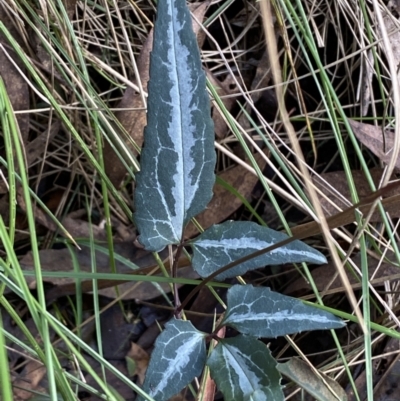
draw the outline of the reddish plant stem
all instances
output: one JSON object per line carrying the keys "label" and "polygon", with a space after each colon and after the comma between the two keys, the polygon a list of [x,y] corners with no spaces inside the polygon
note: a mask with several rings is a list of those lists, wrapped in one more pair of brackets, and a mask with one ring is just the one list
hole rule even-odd
{"label": "reddish plant stem", "polygon": [[[180,299],[179,298],[178,285],[175,281],[175,283],[173,283],[174,297],[174,301],[175,309],[174,314],[177,319],[181,319],[182,317],[182,311]],[[184,245],[182,241],[178,246],[174,257],[172,268],[172,277],[175,278],[177,277],[178,262]]]}

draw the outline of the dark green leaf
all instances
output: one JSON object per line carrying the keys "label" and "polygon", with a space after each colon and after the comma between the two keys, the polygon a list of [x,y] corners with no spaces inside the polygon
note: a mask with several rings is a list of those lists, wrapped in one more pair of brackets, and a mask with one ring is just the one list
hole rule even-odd
{"label": "dark green leaf", "polygon": [[280,336],[311,330],[332,329],[345,327],[345,323],[340,319],[330,313],[314,307],[305,304],[300,300],[271,291],[269,288],[261,287],[256,288],[251,285],[235,285],[228,290],[227,301],[227,310],[225,313],[222,324],[231,326],[243,334],[248,334],[258,337],[274,338]]}
{"label": "dark green leaf", "polygon": [[[289,238],[287,235],[259,225],[252,222],[237,222],[229,221],[219,225],[214,225],[194,240],[191,244],[193,251],[193,268],[203,277],[207,277],[222,267],[234,261]],[[252,259],[218,275],[215,279],[219,280],[244,274],[250,270],[269,265],[306,262],[318,264],[326,263],[326,258],[321,253],[300,241],[297,240],[287,245],[274,250],[270,252]]]}
{"label": "dark green leaf", "polygon": [[144,135],[144,147],[141,154],[141,172],[137,174],[137,187],[135,193],[135,221],[140,234],[139,240],[147,250],[160,251],[167,245],[179,243],[185,226],[189,220],[204,209],[210,200],[215,179],[214,173],[215,159],[213,122],[210,116],[210,101],[206,91],[205,75],[202,69],[199,51],[192,27],[191,19],[185,0],[158,0],[158,14],[154,29],[154,42],[150,63],[150,80],[148,86],[148,101],[147,124]]}
{"label": "dark green leaf", "polygon": [[163,401],[168,399],[179,392],[197,376],[201,374],[206,361],[205,334],[196,330],[190,322],[181,320],[174,319],[166,324],[165,329],[159,336],[156,341],[154,350],[148,367],[143,388],[152,397],[157,401]]}
{"label": "dark green leaf", "polygon": [[234,338],[226,339],[221,340],[213,351],[206,364],[210,367],[211,375],[224,396],[224,401],[235,401],[250,400],[265,401],[269,400],[274,401],[285,400],[280,385],[280,375],[276,368],[276,362],[272,357],[268,348],[261,342],[252,337],[240,335]]}

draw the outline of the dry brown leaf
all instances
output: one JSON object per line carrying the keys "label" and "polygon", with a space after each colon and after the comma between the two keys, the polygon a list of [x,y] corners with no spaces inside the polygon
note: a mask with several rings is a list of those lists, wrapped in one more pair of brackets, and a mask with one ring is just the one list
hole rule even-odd
{"label": "dry brown leaf", "polygon": [[188,4],[190,10],[194,18],[192,22],[193,26],[193,30],[197,38],[197,42],[200,49],[202,48],[206,35],[204,30],[200,24],[197,21],[201,23],[204,19],[205,14],[207,10],[211,3],[211,0],[207,0],[203,2],[196,2]]}
{"label": "dry brown leaf", "polygon": [[37,160],[42,156],[46,149],[46,143],[50,143],[51,141],[59,131],[61,127],[60,121],[56,121],[48,129],[44,131],[28,144],[26,148],[26,153],[28,168]]}
{"label": "dry brown leaf", "polygon": [[[339,212],[339,208],[344,210],[348,207],[351,197],[344,170],[335,172],[324,173],[319,176],[312,177],[317,188],[319,188],[327,197],[320,196],[319,197],[322,206],[327,216],[331,216]],[[363,172],[357,170],[352,172],[353,178],[357,188],[358,194],[361,200],[372,194],[371,190]],[[400,217],[400,209],[396,203],[385,206],[385,210],[393,217]],[[376,186],[378,186],[384,170],[379,168],[369,170]],[[393,196],[400,195],[400,188],[396,188],[385,194],[385,198]],[[371,221],[381,221],[381,216],[378,210],[371,216]],[[336,195],[329,186],[331,186],[347,200],[347,203],[338,195]],[[334,204],[331,203],[332,200]]]}
{"label": "dry brown leaf", "polygon": [[373,56],[373,50],[371,49],[366,51],[366,56],[363,55],[361,58],[361,61],[363,65],[362,69],[363,73],[362,72],[361,93],[361,97],[360,102],[362,107],[361,110],[361,116],[366,116],[368,112],[369,107],[371,103],[371,97],[372,83],[374,75],[374,71],[373,67],[374,63]]}
{"label": "dry brown leaf", "polygon": [[[35,391],[46,393],[46,383],[47,379],[46,375],[46,369],[42,362],[34,359],[30,356],[26,354],[25,350],[17,343],[10,344],[9,352],[10,356],[10,360],[14,362],[13,371],[16,375],[14,376],[13,385],[14,400],[26,400],[30,399]],[[14,320],[3,309],[3,316],[6,315],[8,317],[6,326],[9,333],[23,343],[28,341],[25,335],[19,326],[15,324]],[[36,324],[32,318],[25,318],[21,314],[20,317],[23,318],[25,327],[31,334],[34,338],[39,339],[40,337]],[[54,337],[54,333],[51,329],[49,333],[51,342]]]}
{"label": "dry brown leaf", "polygon": [[[78,237],[89,238],[93,233],[93,238],[96,240],[106,240],[106,235],[104,227],[95,225],[83,220],[77,218],[73,218],[68,215],[63,218],[61,222],[64,227],[70,235],[74,238],[80,238]],[[48,222],[48,216],[43,213],[47,218]]]}
{"label": "dry brown leaf", "polygon": [[[387,13],[383,17],[385,28],[389,34],[388,38],[391,45],[392,50],[394,59],[396,65],[399,65],[400,61],[400,34],[397,21],[394,16]],[[398,70],[398,78],[400,78],[400,74]]]}
{"label": "dry brown leaf", "polygon": [[[225,107],[229,112],[236,103],[236,97],[224,97],[226,96],[235,93],[236,89],[236,85],[232,76],[230,75],[227,76],[224,81],[220,81],[214,77],[214,75],[209,71],[207,71],[207,77],[214,87],[215,87],[218,94],[221,97]],[[214,126],[215,132],[218,138],[222,139],[226,137],[229,129],[227,124],[225,120],[219,110],[214,106],[212,109],[212,117],[214,122]]]}
{"label": "dry brown leaf", "polygon": [[[385,130],[381,127],[379,127],[369,124],[362,123],[348,119],[355,135],[360,141],[366,147],[380,159],[383,163],[388,164],[392,156],[392,152],[394,143],[394,132],[389,130]],[[395,163],[396,168],[400,169],[400,156]]]}
{"label": "dry brown leaf", "polygon": [[[195,218],[205,230],[212,225],[224,221],[238,209],[242,204],[241,200],[229,191],[216,183],[214,187],[214,195],[206,210],[205,210]],[[255,186],[258,181],[258,177],[242,166],[238,165],[223,172],[219,176],[239,192],[246,200],[250,201],[252,192]],[[189,223],[185,231],[185,238],[190,238],[200,233],[193,223]],[[257,154],[255,158],[261,170],[265,167],[265,160],[261,155]]]}
{"label": "dry brown leaf", "polygon": [[[362,371],[358,375],[354,381],[354,386],[347,386],[347,401],[351,401],[368,400],[368,392],[367,394],[368,383],[372,382],[374,386],[374,401],[397,401],[398,397],[396,396],[398,389],[398,381],[399,373],[394,371],[395,376],[391,380],[394,386],[389,386],[392,388],[387,388],[388,391],[382,394],[376,386],[378,381],[382,376],[382,372],[385,378],[388,369],[390,370],[391,366],[388,366],[389,362],[388,359],[393,359],[383,351],[380,360],[372,364],[372,372],[368,372],[368,376],[365,369],[365,365],[361,367]],[[398,357],[398,347],[391,352],[392,356]],[[400,366],[396,367],[398,371]],[[389,340],[397,340],[393,338]]]}
{"label": "dry brown leaf", "polygon": [[271,79],[271,71],[268,52],[269,51],[265,50],[261,58],[258,62],[256,73],[251,86],[251,90],[256,92],[252,92],[251,97],[254,103],[258,101],[262,94],[262,91],[257,90],[268,86]]}
{"label": "dry brown leaf", "polygon": [[141,347],[135,343],[131,343],[131,347],[129,352],[128,352],[127,356],[135,361],[136,368],[134,374],[138,376],[138,384],[141,385],[144,383],[145,373],[147,369],[150,357],[146,351]]}
{"label": "dry brown leaf", "polygon": [[[15,57],[14,52],[7,47],[8,42],[0,32],[0,74],[5,84],[10,101],[14,111],[29,110],[29,91],[28,86],[18,70],[10,60],[9,55],[23,72],[24,68],[19,59]],[[5,6],[0,3],[0,19],[13,37],[15,39],[22,44],[17,30],[8,17]],[[23,143],[26,144],[27,142],[29,131],[29,114],[17,114],[17,120]]]}
{"label": "dry brown leaf", "polygon": [[[115,117],[120,123],[124,129],[138,146],[142,146],[143,138],[143,130],[146,125],[146,112],[140,94],[135,93],[134,89],[128,86],[118,106],[119,109],[127,109],[125,110],[120,110],[115,112]],[[126,169],[113,149],[110,144],[106,141],[103,148],[105,166],[105,170],[107,175],[114,186],[118,187],[126,174]],[[129,147],[135,155],[137,154],[136,150],[132,147],[128,141],[124,140],[125,145]],[[121,131],[115,125],[117,133]],[[121,132],[120,137],[124,139],[124,136]]]}
{"label": "dry brown leaf", "polygon": [[[153,299],[160,296],[163,292],[167,294],[171,292],[171,285],[168,283],[158,283],[155,285],[150,282],[139,282],[131,281],[129,282],[106,288],[99,290],[98,293],[103,296],[114,299],[118,297],[123,300],[131,300],[133,299],[141,301],[145,301]],[[186,266],[177,270],[177,277],[180,278],[195,279],[199,278],[198,273],[193,270],[192,266]],[[183,284],[176,284],[178,290]],[[118,293],[116,290],[117,287]]]}
{"label": "dry brown leaf", "polygon": [[315,398],[320,400],[329,401],[346,400],[346,394],[341,386],[334,380],[328,376],[311,368],[309,364],[297,358],[291,358],[288,362],[279,364],[277,366],[278,370],[283,374],[300,385],[304,389]]}
{"label": "dry brown leaf", "polygon": [[63,0],[64,6],[67,12],[67,15],[71,21],[75,14],[77,0]]}
{"label": "dry brown leaf", "polygon": [[[39,251],[41,265],[42,271],[70,272],[74,271],[71,253],[72,251],[78,262],[81,272],[92,272],[91,252],[89,247],[82,246],[80,250],[74,249],[70,252],[67,248],[61,249],[44,249]],[[114,243],[114,251],[117,255],[126,259],[135,264],[140,268],[154,267],[156,264],[152,253],[136,247],[130,242]],[[110,273],[110,259],[107,252],[95,251],[97,273]],[[25,270],[31,271],[35,268],[32,253],[29,252],[19,261]],[[76,282],[71,278],[46,278],[45,276],[44,281],[57,285],[62,285]],[[135,272],[119,260],[117,258],[115,261],[117,272],[125,274]],[[160,256],[165,257],[168,252],[163,252]]]}
{"label": "dry brown leaf", "polygon": [[[104,370],[104,366],[96,360],[86,355],[85,358],[90,364],[92,368],[98,377],[102,377],[110,391],[115,395],[112,399],[119,400],[135,400],[135,393],[129,385],[120,379],[109,369]],[[107,361],[112,365],[113,369],[119,372],[124,376],[128,376],[128,373],[125,360],[111,360]],[[104,394],[97,381],[91,373],[85,373],[85,379],[87,385],[99,390],[100,394]],[[90,394],[89,401],[103,401],[108,398],[98,396],[94,394]],[[88,400],[88,397],[83,399]]]}
{"label": "dry brown leaf", "polygon": [[[392,337],[388,339],[388,341],[382,352],[385,356],[382,361],[386,369],[378,369],[377,375],[379,380],[374,387],[374,397],[375,401],[390,401],[387,395],[393,394],[393,400],[395,399],[395,395],[398,387],[398,382],[400,374],[400,356],[399,352],[400,346],[400,340]],[[363,374],[366,373],[364,369]]]}
{"label": "dry brown leaf", "polygon": [[[76,211],[67,216],[62,219],[61,223],[67,232],[61,232],[61,235],[68,237],[67,233],[69,233],[72,238],[77,238],[81,237],[88,238],[93,234],[94,239],[99,240],[104,240],[106,237],[105,229],[101,226],[97,226],[88,222],[74,217],[81,211]],[[36,207],[34,213],[36,221],[51,231],[57,231],[59,228],[51,218],[42,210],[38,207]],[[17,198],[18,204],[25,213],[26,211],[26,206],[24,198],[22,194],[22,187],[17,192]]]}
{"label": "dry brown leaf", "polygon": [[[256,72],[251,85],[251,98],[253,103],[257,103],[265,91],[258,90],[260,89],[268,87],[271,78],[271,72],[268,52],[269,51],[265,50],[261,58],[258,62]],[[248,119],[244,113],[240,116],[239,123],[244,129],[250,129],[250,123]],[[251,110],[250,105],[246,103],[246,110],[249,114]],[[269,90],[267,93],[274,97],[273,93],[274,91]],[[273,100],[274,106],[276,108],[276,99]]]}
{"label": "dry brown leaf", "polygon": [[15,400],[29,400],[33,396],[34,392],[38,390],[38,386],[40,382],[46,374],[46,369],[41,362],[30,359],[25,366],[22,371],[18,378],[13,382],[13,394]]}
{"label": "dry brown leaf", "polygon": [[[312,275],[318,291],[323,291],[327,289],[327,294],[339,292],[343,292],[344,290],[341,279],[336,273],[336,268],[330,263],[318,267],[312,270]],[[400,272],[398,268],[388,263],[382,263],[377,271],[376,269],[378,262],[375,260],[370,260],[368,269],[369,273],[369,277],[374,277],[370,282],[374,285],[382,285],[383,281],[395,279],[398,280],[400,277]],[[285,294],[290,295],[299,294],[299,293],[312,291],[311,286],[302,276],[285,288]],[[348,277],[353,289],[361,288],[361,281],[356,278],[353,274],[348,273]],[[333,279],[333,281],[328,289],[326,288]]]}
{"label": "dry brown leaf", "polygon": [[[146,111],[140,94],[135,92],[134,88],[128,87],[125,92],[118,106],[118,109],[126,109],[115,112],[115,117],[137,145],[141,147],[143,143],[143,131],[146,124]],[[113,149],[110,144],[106,141],[103,149],[105,164],[105,170],[107,175],[114,186],[118,187],[126,174],[126,169]],[[149,79],[149,73],[150,55],[153,43],[153,30],[151,30],[142,48],[137,64],[143,90],[147,92],[147,83]],[[198,21],[202,21],[209,4],[209,1],[201,3],[194,3],[190,8]],[[193,18],[193,28],[195,33],[200,41],[205,39],[201,39],[203,31],[197,22]],[[128,140],[123,139],[125,143],[132,151],[136,155],[137,153]],[[120,131],[115,124],[117,134]],[[119,137],[124,138],[122,132]]]}
{"label": "dry brown leaf", "polygon": [[[347,208],[342,212],[327,217],[327,223],[330,230],[353,223],[355,219],[354,214],[357,209],[366,215],[370,210],[375,201],[393,189],[399,187],[399,183],[397,180],[396,182],[390,183],[386,186],[379,189],[366,198],[363,199],[357,204]],[[270,248],[276,249],[274,247],[282,246],[295,240],[301,240],[321,233],[321,224],[317,221],[311,221],[291,228],[293,236],[286,240],[282,241]],[[396,195],[391,197],[383,198],[382,203],[384,208],[389,209],[400,203],[400,195]],[[273,249],[269,249],[270,252]]]}
{"label": "dry brown leaf", "polygon": [[[132,242],[114,243],[114,251],[117,256],[123,257],[140,268],[135,271],[116,258],[115,262],[117,273],[140,275],[157,273],[157,266],[152,253],[135,247]],[[45,249],[39,251],[42,272],[74,272],[71,253],[68,249]],[[43,280],[56,286],[46,292],[46,296],[49,301],[67,295],[76,294],[76,279],[68,277],[48,277],[44,274]],[[110,287],[119,286],[119,294],[131,289],[135,282],[131,280],[98,280],[97,285],[100,294],[112,298],[116,297],[115,289]],[[123,299],[136,299],[147,300],[160,295],[159,290],[141,281],[139,286],[124,296]],[[73,249],[74,256],[77,260],[81,272],[92,273],[92,267],[90,248],[82,246],[82,250]],[[107,252],[95,251],[97,273],[111,273],[109,256]],[[199,276],[188,266],[189,262],[183,254],[178,261],[178,277],[195,278]],[[20,261],[22,267],[28,271],[34,271],[34,265],[32,253],[28,252]],[[93,288],[93,280],[81,280],[82,292],[90,292]],[[35,278],[27,275],[26,279],[31,289],[36,287]],[[163,259],[168,258],[168,248],[158,254]],[[159,284],[168,293],[170,289],[168,284]],[[102,291],[109,288],[109,291]],[[124,283],[128,284],[122,287]]]}
{"label": "dry brown leaf", "polygon": [[110,307],[106,308],[100,315],[101,344],[103,357],[108,360],[124,360],[130,348],[132,333],[132,325],[127,322],[122,308],[120,304],[115,304]]}

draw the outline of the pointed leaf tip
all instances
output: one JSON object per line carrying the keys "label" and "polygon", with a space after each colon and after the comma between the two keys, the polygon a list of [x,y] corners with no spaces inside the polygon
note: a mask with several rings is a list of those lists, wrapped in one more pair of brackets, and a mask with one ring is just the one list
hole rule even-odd
{"label": "pointed leaf tip", "polygon": [[196,377],[200,375],[206,362],[205,334],[195,329],[191,322],[174,319],[165,324],[165,329],[159,336],[156,341],[154,350],[147,370],[143,389],[153,398],[157,401],[163,401],[168,399],[178,393]]}
{"label": "pointed leaf tip", "polygon": [[[195,270],[203,277],[207,277],[225,265],[289,238],[286,234],[264,227],[252,222],[235,222],[229,221],[222,224],[213,226],[198,237],[192,241],[193,255],[192,263]],[[235,266],[235,267],[218,275],[216,280],[222,280],[244,274],[248,271],[268,265],[274,265],[288,263],[298,263],[305,262],[319,264],[327,263],[323,254],[302,242],[297,240],[289,244]]]}
{"label": "pointed leaf tip", "polygon": [[256,337],[274,338],[285,335],[311,330],[336,329],[344,327],[345,323],[340,319],[328,312],[305,304],[300,300],[274,292],[265,287],[254,287],[251,285],[235,285],[228,290],[227,301],[227,309],[221,324],[230,326],[242,333],[252,335]]}
{"label": "pointed leaf tip", "polygon": [[141,170],[137,175],[137,185],[135,193],[135,204],[136,210],[134,217],[140,235],[139,240],[147,250],[160,251],[167,245],[179,243],[185,226],[189,220],[204,209],[212,197],[212,189],[215,181],[214,170],[216,157],[214,147],[214,131],[210,108],[210,100],[206,91],[206,81],[195,36],[192,30],[191,18],[185,0],[164,0],[158,2],[157,15],[154,31],[154,44],[150,62],[150,77],[148,88],[147,126],[144,133],[144,145],[141,155]]}

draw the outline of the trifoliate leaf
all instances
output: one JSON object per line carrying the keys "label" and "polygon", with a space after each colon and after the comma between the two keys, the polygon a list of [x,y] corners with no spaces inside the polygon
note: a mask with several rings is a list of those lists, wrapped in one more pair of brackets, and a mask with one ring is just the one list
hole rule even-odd
{"label": "trifoliate leaf", "polygon": [[235,285],[228,290],[227,301],[227,309],[221,324],[230,326],[242,333],[252,335],[256,337],[275,338],[279,336],[312,330],[332,329],[341,328],[345,326],[344,322],[332,314],[312,306],[306,305],[300,300],[274,292],[265,287],[258,287],[256,288],[251,285]]}
{"label": "trifoliate leaf", "polygon": [[158,0],[157,17],[154,29],[154,43],[150,63],[150,78],[148,86],[148,100],[147,123],[144,134],[144,147],[141,154],[141,170],[137,175],[137,185],[135,193],[135,221],[140,234],[139,240],[147,250],[160,251],[167,245],[179,243],[185,226],[189,220],[204,209],[212,197],[212,189],[215,181],[214,170],[215,164],[214,133],[210,110],[210,100],[206,91],[205,75],[202,69],[199,51],[192,27],[191,19],[185,0]]}
{"label": "trifoliate leaf", "polygon": [[[230,263],[288,238],[286,234],[264,227],[252,222],[235,222],[229,221],[222,224],[213,226],[190,243],[193,249],[193,268],[203,277],[207,277],[222,267]],[[242,263],[218,275],[215,279],[219,280],[244,274],[248,271],[268,265],[305,262],[319,264],[326,263],[326,257],[318,251],[300,241],[296,240],[287,245]]]}

